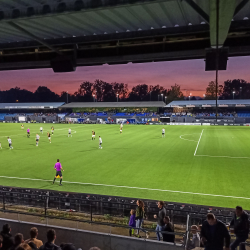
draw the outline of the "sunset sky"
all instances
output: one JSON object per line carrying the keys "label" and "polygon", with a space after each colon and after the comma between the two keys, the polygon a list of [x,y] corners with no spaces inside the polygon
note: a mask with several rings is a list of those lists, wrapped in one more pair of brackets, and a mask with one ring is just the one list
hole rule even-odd
{"label": "sunset sky", "polygon": [[[168,88],[175,83],[181,86],[184,95],[190,95],[188,94],[203,96],[208,82],[215,79],[215,72],[204,72],[205,65],[204,60],[190,60],[186,61],[159,62],[139,64],[111,65],[84,67],[78,67],[76,72],[55,74],[51,69],[23,70],[15,71],[0,71],[0,90],[6,90],[16,86],[32,91],[36,90],[37,86],[46,86],[52,90],[60,94],[63,91],[69,91],[69,93],[75,93],[82,81],[93,81],[96,79],[100,79],[109,82],[122,82],[127,83],[130,89],[135,85],[140,84],[156,85],[158,84]],[[219,76],[219,84],[223,84],[224,81],[230,79],[243,79],[250,82],[250,57],[237,57],[233,58],[229,58],[227,71],[220,71]]]}

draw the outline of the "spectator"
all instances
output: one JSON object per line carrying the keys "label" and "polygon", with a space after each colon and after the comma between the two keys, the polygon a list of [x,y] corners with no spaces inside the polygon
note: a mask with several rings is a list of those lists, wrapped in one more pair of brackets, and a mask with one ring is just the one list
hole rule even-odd
{"label": "spectator", "polygon": [[65,245],[64,243],[62,250],[76,250],[75,246],[71,243],[66,243]]}
{"label": "spectator", "polygon": [[157,231],[156,233],[158,241],[162,240],[161,239],[161,237],[160,230],[161,232],[164,225],[164,218],[166,215],[166,209],[164,207],[164,202],[162,201],[158,201],[158,207],[159,209],[158,216],[156,215],[154,215],[155,220],[157,217],[157,224],[156,231]]}
{"label": "spectator", "polygon": [[62,249],[58,246],[54,244],[54,243],[56,239],[56,234],[55,230],[51,229],[50,228],[47,232],[47,241],[44,245],[39,248],[39,250],[60,250]]}
{"label": "spectator", "polygon": [[32,248],[28,245],[30,244],[24,243],[20,244],[15,250],[32,250]]}
{"label": "spectator", "polygon": [[133,209],[131,209],[130,214],[131,214],[129,222],[129,226],[131,227],[129,230],[129,234],[131,237],[133,233],[134,235],[134,229],[136,226],[136,222],[135,220],[136,216],[135,218],[136,211]]}
{"label": "spectator", "polygon": [[0,236],[0,249],[2,249],[3,238],[4,237]]}
{"label": "spectator", "polygon": [[[172,223],[171,224],[169,216],[165,216],[164,221],[165,224],[162,229],[163,232],[169,232],[174,233],[174,227]],[[174,243],[175,241],[175,235],[173,234],[163,233],[162,236],[163,237],[163,241],[168,242]]]}
{"label": "spectator", "polygon": [[192,237],[192,241],[189,241],[188,244],[188,249],[193,249],[197,247],[200,247],[200,236],[198,232],[196,231],[198,231],[198,227],[196,225],[192,225],[191,228]]}
{"label": "spectator", "polygon": [[[145,216],[144,206],[144,202],[141,200],[137,200],[136,204],[137,204],[135,219],[136,221],[136,228],[141,228],[143,220],[143,219]],[[139,233],[139,229],[137,229],[137,233],[138,237],[140,237]]]}
{"label": "spectator", "polygon": [[207,220],[203,222],[202,226],[201,235],[201,239],[205,246],[205,250],[223,250],[224,242],[225,239],[225,250],[229,250],[230,240],[230,235],[224,223],[216,219],[214,214],[208,212],[207,216]]}
{"label": "spectator", "polygon": [[[249,227],[248,214],[244,211],[243,211],[242,207],[238,206],[237,206],[232,220],[230,224],[230,228],[234,227],[233,228],[234,233],[236,236],[236,240],[230,245],[231,250],[236,250],[236,248],[241,244],[239,243],[244,242],[248,239]],[[240,250],[245,250],[245,245],[240,246]]]}
{"label": "spectator", "polygon": [[9,225],[10,224],[4,224],[1,232],[1,235],[3,239],[2,247],[1,250],[9,250],[14,244],[14,240],[11,234],[10,235],[11,229]]}
{"label": "spectator", "polygon": [[100,248],[96,247],[92,247],[88,250],[102,250]]}
{"label": "spectator", "polygon": [[43,244],[43,242],[42,241],[37,239],[38,233],[38,229],[35,227],[34,227],[30,229],[30,239],[28,239],[24,242],[27,243],[33,242],[36,246],[38,248],[42,246]]}
{"label": "spectator", "polygon": [[9,249],[11,250],[15,250],[20,244],[24,242],[23,237],[24,236],[20,233],[17,233],[14,238],[14,245]]}

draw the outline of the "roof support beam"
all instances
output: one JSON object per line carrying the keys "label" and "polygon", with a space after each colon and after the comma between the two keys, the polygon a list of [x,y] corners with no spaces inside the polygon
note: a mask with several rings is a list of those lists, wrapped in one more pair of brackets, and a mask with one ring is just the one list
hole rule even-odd
{"label": "roof support beam", "polygon": [[243,9],[245,5],[250,1],[248,0],[242,0],[242,2],[237,6],[235,10],[234,15],[235,16],[239,13],[241,9]]}
{"label": "roof support beam", "polygon": [[[225,0],[219,0],[219,15],[218,42],[218,47],[222,47],[227,37],[228,33],[231,23],[231,21],[234,15],[236,7],[236,0],[229,0],[231,1]],[[217,30],[216,25],[217,17],[216,13],[217,5],[217,0],[210,0],[210,39],[211,47],[216,47],[216,36]]]}
{"label": "roof support beam", "polygon": [[205,22],[209,24],[209,15],[201,9],[199,5],[198,5],[192,0],[185,0],[189,5],[191,7],[205,20]]}
{"label": "roof support beam", "polygon": [[53,47],[41,39],[25,29],[17,24],[11,21],[10,20],[9,25],[10,25],[16,29],[20,31],[36,41],[50,49],[60,55],[62,55],[62,53],[58,50]]}

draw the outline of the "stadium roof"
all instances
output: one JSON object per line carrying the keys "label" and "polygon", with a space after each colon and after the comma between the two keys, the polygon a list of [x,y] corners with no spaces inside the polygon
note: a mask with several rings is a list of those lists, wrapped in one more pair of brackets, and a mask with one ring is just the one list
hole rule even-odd
{"label": "stadium roof", "polygon": [[44,102],[39,103],[0,103],[0,109],[52,109],[57,108],[63,105],[65,103],[63,102]]}
{"label": "stadium roof", "polygon": [[153,101],[149,102],[74,102],[67,104],[63,105],[62,108],[130,108],[128,107],[137,108],[146,108],[157,107],[157,108],[166,106],[165,105],[165,103],[161,101]]}
{"label": "stadium roof", "polygon": [[[192,100],[188,101],[173,101],[164,107],[215,107],[216,105],[216,100]],[[225,107],[230,106],[239,107],[250,106],[250,99],[245,99],[243,100],[218,100],[218,106],[221,107]]]}
{"label": "stadium roof", "polygon": [[[50,60],[58,54],[77,56],[77,65],[93,65],[147,62],[186,59],[205,58],[205,49],[215,45],[216,29],[216,0],[77,0],[0,0],[0,70],[22,69],[29,68],[50,68]],[[219,45],[229,47],[229,56],[250,55],[250,19],[250,0],[245,0],[220,1],[219,34]]]}

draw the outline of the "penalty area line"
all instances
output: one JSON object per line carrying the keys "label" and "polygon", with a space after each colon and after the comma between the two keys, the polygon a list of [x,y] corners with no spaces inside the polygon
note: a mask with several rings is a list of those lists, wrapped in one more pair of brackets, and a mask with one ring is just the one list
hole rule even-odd
{"label": "penalty area line", "polygon": [[[156,189],[137,187],[123,186],[115,185],[103,184],[89,183],[73,182],[67,181],[63,181],[64,183],[75,184],[84,185],[99,186],[110,187],[121,188],[134,189],[152,191],[166,192],[173,193],[177,193],[194,195],[205,196],[219,197],[226,198],[242,199],[246,200],[250,200],[250,198],[246,197],[227,196],[223,195],[210,194],[200,193],[188,192],[182,191],[166,190],[160,189]],[[48,182],[52,182],[52,180],[38,179],[26,178],[16,177],[0,176],[0,178],[15,179],[22,180],[39,181]]]}
{"label": "penalty area line", "polygon": [[199,139],[195,150],[194,155],[195,156],[200,142],[204,129],[202,131]]}

